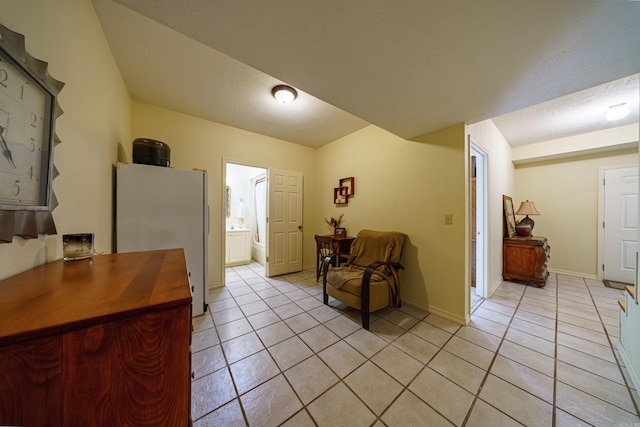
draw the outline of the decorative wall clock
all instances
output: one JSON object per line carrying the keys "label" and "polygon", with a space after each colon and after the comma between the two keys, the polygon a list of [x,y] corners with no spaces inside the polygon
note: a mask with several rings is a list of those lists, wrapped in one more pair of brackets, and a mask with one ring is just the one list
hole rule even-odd
{"label": "decorative wall clock", "polygon": [[33,57],[26,51],[24,36],[14,32],[0,24],[0,243],[11,242],[14,235],[26,238],[37,238],[38,234],[55,234],[56,230],[51,212],[58,205],[52,187],[52,182],[57,173],[53,164],[53,148],[59,141],[54,133],[55,121],[62,112],[57,102],[57,95],[65,84],[52,78],[47,71],[48,64]]}

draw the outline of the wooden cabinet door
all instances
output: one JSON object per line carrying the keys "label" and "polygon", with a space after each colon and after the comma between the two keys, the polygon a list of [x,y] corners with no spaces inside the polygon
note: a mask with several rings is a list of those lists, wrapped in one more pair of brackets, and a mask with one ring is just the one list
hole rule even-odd
{"label": "wooden cabinet door", "polygon": [[66,425],[114,425],[156,426],[161,425],[185,425],[189,415],[189,332],[186,328],[190,323],[188,306],[170,310],[158,311],[80,330],[66,334],[64,338],[65,358],[64,366],[66,387],[63,408]]}
{"label": "wooden cabinet door", "polygon": [[55,427],[64,425],[61,411],[54,410],[62,406],[63,388],[62,340],[60,335],[32,340],[0,348],[0,425],[44,426]]}

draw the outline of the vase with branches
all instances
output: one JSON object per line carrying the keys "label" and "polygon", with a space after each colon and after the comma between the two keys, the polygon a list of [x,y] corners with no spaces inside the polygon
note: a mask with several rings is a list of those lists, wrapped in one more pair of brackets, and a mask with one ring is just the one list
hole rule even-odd
{"label": "vase with branches", "polygon": [[324,218],[324,222],[330,227],[331,235],[335,235],[335,229],[340,226],[343,221],[343,218],[344,214],[342,214],[337,217]]}

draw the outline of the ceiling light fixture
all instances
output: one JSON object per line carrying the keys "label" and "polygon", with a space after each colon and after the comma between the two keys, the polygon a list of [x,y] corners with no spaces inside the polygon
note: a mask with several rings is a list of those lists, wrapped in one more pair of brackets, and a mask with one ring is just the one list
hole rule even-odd
{"label": "ceiling light fixture", "polygon": [[293,88],[287,85],[278,85],[273,87],[271,92],[275,99],[279,102],[283,104],[287,104],[295,100],[297,96],[297,91]]}
{"label": "ceiling light fixture", "polygon": [[606,115],[606,119],[610,121],[615,121],[620,120],[626,117],[629,113],[629,109],[626,105],[626,103],[622,103],[615,105],[611,106],[607,111]]}

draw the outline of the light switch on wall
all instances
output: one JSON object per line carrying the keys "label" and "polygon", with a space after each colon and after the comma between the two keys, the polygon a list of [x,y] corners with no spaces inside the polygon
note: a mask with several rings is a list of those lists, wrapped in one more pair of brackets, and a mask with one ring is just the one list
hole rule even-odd
{"label": "light switch on wall", "polygon": [[453,215],[451,214],[445,214],[444,219],[445,226],[446,225],[452,225],[453,223]]}

